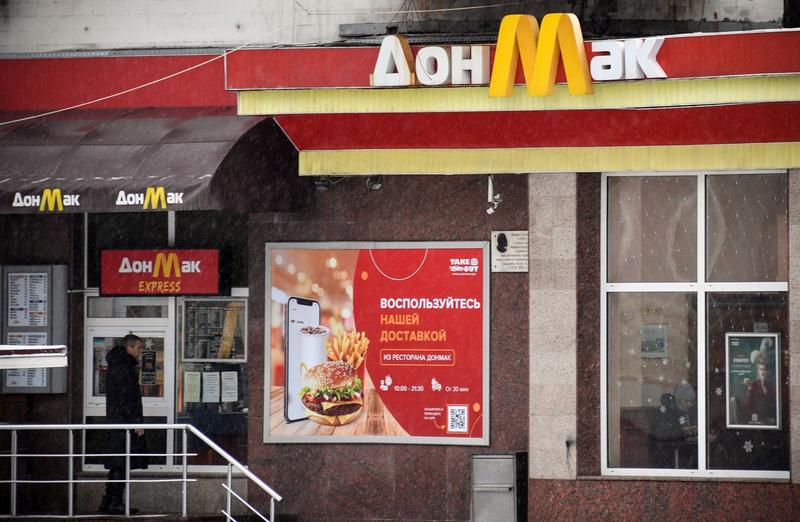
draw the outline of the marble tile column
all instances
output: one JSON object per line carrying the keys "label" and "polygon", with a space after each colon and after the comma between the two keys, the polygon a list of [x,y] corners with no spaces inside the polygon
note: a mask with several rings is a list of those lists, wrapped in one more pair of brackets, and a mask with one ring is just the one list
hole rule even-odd
{"label": "marble tile column", "polygon": [[791,479],[793,483],[800,483],[800,296],[800,170],[789,170],[789,305],[790,327],[789,335],[790,365],[789,379],[790,387],[789,401],[790,413]]}
{"label": "marble tile column", "polygon": [[533,479],[569,479],[575,477],[576,463],[575,440],[576,434],[576,176],[573,172],[553,174],[531,174],[528,178],[529,212],[530,350],[530,391],[529,476]]}

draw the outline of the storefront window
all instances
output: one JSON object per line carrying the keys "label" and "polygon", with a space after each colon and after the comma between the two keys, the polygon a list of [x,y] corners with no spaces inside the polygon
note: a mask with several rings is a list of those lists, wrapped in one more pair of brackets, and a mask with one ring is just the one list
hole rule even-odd
{"label": "storefront window", "polygon": [[601,285],[604,294],[603,319],[604,370],[603,471],[608,474],[639,475],[788,478],[788,232],[787,177],[783,173],[652,176],[604,175],[605,223],[604,231],[605,268]]}
{"label": "storefront window", "polygon": [[691,281],[696,278],[696,243],[697,213],[696,180],[690,177],[617,177],[608,179],[609,237],[609,282],[652,282],[665,281],[676,282]]}
{"label": "storefront window", "polygon": [[708,280],[718,282],[741,281],[788,281],[788,229],[787,178],[785,174],[765,175],[709,176],[707,180],[707,212],[708,232],[707,265]]}
{"label": "storefront window", "polygon": [[[178,353],[175,418],[177,423],[190,423],[210,437],[232,455],[241,461],[247,461],[248,372],[246,346],[246,300],[234,298],[187,299],[181,301],[178,311]],[[189,451],[198,455],[189,458],[189,465],[218,465],[226,463],[219,456],[208,451],[204,444],[190,436],[188,440]],[[176,438],[175,444],[179,449],[182,444],[181,438]]]}
{"label": "storefront window", "polygon": [[[780,422],[788,417],[788,351],[780,349],[788,344],[788,301],[786,293],[708,293],[707,298],[708,378],[708,467],[716,469],[784,470],[789,459],[789,422]],[[759,367],[763,378],[763,386],[759,381]],[[747,334],[743,338],[738,333]]]}
{"label": "storefront window", "polygon": [[697,351],[696,326],[697,316],[696,295],[688,293],[631,293],[615,293],[609,296],[609,325],[608,348],[609,387],[608,396],[610,416],[609,435],[612,450],[609,457],[611,467],[657,468],[695,468],[697,464]]}
{"label": "storefront window", "polygon": [[126,319],[149,318],[168,318],[168,307],[167,298],[150,297],[144,298],[122,297],[124,298],[106,297],[91,297],[87,299],[87,317],[92,318],[122,318]]}

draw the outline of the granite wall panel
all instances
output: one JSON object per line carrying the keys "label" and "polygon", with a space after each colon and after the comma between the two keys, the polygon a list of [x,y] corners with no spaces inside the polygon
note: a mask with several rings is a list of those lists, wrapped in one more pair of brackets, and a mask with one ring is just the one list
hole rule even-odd
{"label": "granite wall panel", "polygon": [[[380,191],[368,191],[362,178],[345,178],[317,193],[313,209],[298,214],[253,214],[249,224],[249,290],[250,418],[248,444],[249,467],[285,497],[278,512],[304,520],[470,520],[471,454],[527,451],[528,439],[528,274],[497,273],[491,275],[490,334],[491,426],[489,447],[375,444],[276,444],[263,442],[264,331],[265,303],[265,242],[383,241],[489,241],[491,230],[528,230],[527,177],[507,175],[495,177],[495,190],[503,194],[503,202],[493,215],[486,214],[486,176],[386,177]],[[254,494],[253,500],[261,504],[266,500]]]}
{"label": "granite wall panel", "polygon": [[789,403],[791,460],[790,465],[792,480],[795,484],[800,483],[800,343],[790,341],[800,338],[800,299],[795,298],[800,292],[800,170],[794,170],[788,171],[789,195],[788,201],[789,207],[789,312],[790,321],[789,340],[789,380],[790,388]]}
{"label": "granite wall panel", "polygon": [[567,481],[558,480],[530,480],[528,488],[528,521],[560,520],[614,520],[618,521],[651,520],[715,520],[740,521],[797,520],[799,485],[784,483],[716,482],[684,481],[588,480]]}
{"label": "granite wall panel", "polygon": [[576,260],[577,288],[577,351],[577,380],[580,384],[577,396],[577,468],[579,476],[600,475],[599,443],[600,439],[600,398],[597,392],[600,388],[600,251],[600,193],[601,179],[598,173],[578,174],[576,185],[576,213],[577,219],[576,242],[578,255]]}

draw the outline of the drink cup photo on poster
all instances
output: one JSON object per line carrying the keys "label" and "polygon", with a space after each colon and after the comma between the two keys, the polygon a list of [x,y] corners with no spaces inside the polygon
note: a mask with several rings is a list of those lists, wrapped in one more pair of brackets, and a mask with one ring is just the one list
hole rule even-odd
{"label": "drink cup photo on poster", "polygon": [[780,429],[780,358],[779,333],[726,333],[726,388],[727,408],[726,415],[728,428],[753,429]]}

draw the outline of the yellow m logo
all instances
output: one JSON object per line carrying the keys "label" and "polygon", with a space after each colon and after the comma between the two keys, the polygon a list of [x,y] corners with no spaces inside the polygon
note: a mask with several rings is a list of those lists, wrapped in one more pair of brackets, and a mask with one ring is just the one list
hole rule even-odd
{"label": "yellow m logo", "polygon": [[147,187],[146,189],[143,207],[144,209],[153,208],[151,209],[158,208],[159,202],[162,209],[166,209],[166,195],[163,187]]}
{"label": "yellow m logo", "polygon": [[39,208],[39,211],[43,211],[45,208],[49,211],[53,211],[57,207],[58,211],[63,211],[63,201],[61,189],[44,189],[41,196],[41,200]]}
{"label": "yellow m logo", "polygon": [[510,15],[503,18],[499,31],[489,90],[489,97],[510,97],[514,87],[518,63],[521,59],[528,93],[532,96],[544,96],[553,94],[559,60],[562,56],[570,95],[584,95],[592,93],[591,78],[579,21],[575,15],[570,13],[555,13],[546,15],[543,19],[540,31],[536,18],[530,15]]}
{"label": "yellow m logo", "polygon": [[171,253],[167,254],[161,253],[157,253],[155,258],[153,274],[152,277],[155,278],[162,274],[166,278],[171,277],[174,271],[174,277],[180,278],[182,275],[180,268],[180,263],[176,253]]}

